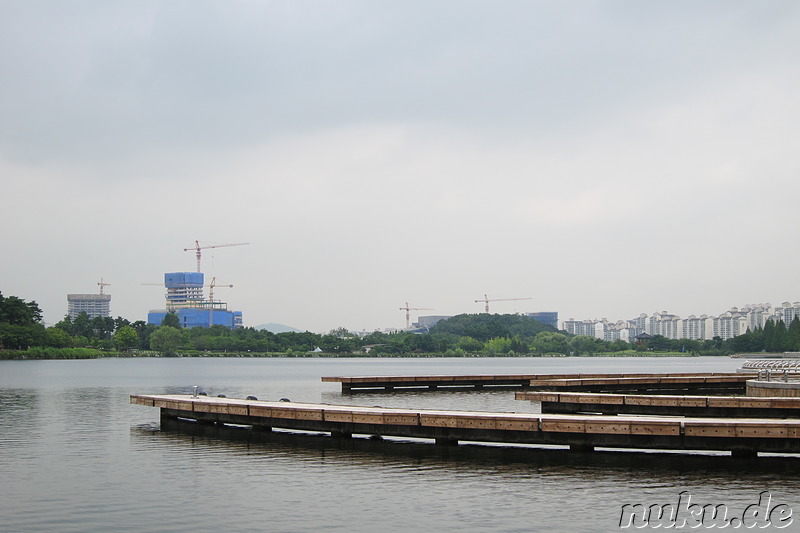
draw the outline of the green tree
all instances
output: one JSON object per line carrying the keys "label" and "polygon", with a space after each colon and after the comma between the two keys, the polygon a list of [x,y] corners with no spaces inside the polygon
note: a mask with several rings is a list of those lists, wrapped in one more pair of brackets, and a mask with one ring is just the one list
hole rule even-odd
{"label": "green tree", "polygon": [[139,341],[139,337],[137,331],[129,325],[123,325],[114,335],[114,344],[118,350],[125,350],[133,348],[137,346]]}
{"label": "green tree", "polygon": [[28,326],[41,323],[42,318],[42,312],[38,305],[35,301],[28,302],[15,296],[3,297],[0,292],[0,323],[6,323],[15,326]]}
{"label": "green tree", "polygon": [[115,323],[113,319],[109,317],[96,316],[91,319],[90,322],[91,327],[96,338],[102,340],[110,340],[115,327]]}
{"label": "green tree", "polygon": [[587,335],[578,335],[570,339],[569,345],[573,354],[578,356],[583,355],[595,355],[598,351],[598,339]]}
{"label": "green tree", "polygon": [[608,346],[608,351],[615,352],[620,352],[632,349],[631,348],[631,344],[623,340],[613,340]]}
{"label": "green tree", "polygon": [[95,335],[92,327],[91,320],[86,312],[80,312],[72,322],[73,328],[72,335],[84,337],[91,340]]}
{"label": "green tree", "polygon": [[775,352],[783,352],[788,351],[789,339],[787,326],[783,320],[779,320],[775,328],[774,339],[774,343],[773,347]]}
{"label": "green tree", "polygon": [[172,356],[176,355],[178,347],[180,346],[183,338],[180,330],[170,326],[160,326],[150,336],[150,348],[159,352],[166,356]]}
{"label": "green tree", "polygon": [[168,312],[165,316],[161,323],[161,326],[166,326],[175,328],[180,329],[181,327],[180,320],[176,312]]}
{"label": "green tree", "polygon": [[501,355],[506,354],[511,350],[512,344],[512,340],[506,337],[497,337],[484,342],[483,352],[487,355]]}
{"label": "green tree", "polygon": [[795,316],[791,322],[789,326],[787,338],[787,350],[792,351],[800,351],[800,316]]}
{"label": "green tree", "polygon": [[459,338],[457,343],[457,347],[465,352],[470,353],[477,353],[483,349],[483,343],[469,336],[463,336]]}
{"label": "green tree", "polygon": [[772,319],[766,320],[763,330],[763,338],[764,350],[768,352],[775,352],[775,331],[776,327],[775,323]]}
{"label": "green tree", "polygon": [[120,330],[123,326],[130,326],[131,322],[128,320],[120,316],[119,316],[113,320],[114,324],[114,331],[116,332]]}
{"label": "green tree", "polygon": [[567,354],[569,350],[569,344],[567,336],[563,334],[546,331],[536,335],[533,342],[533,346],[536,351],[541,354],[556,353],[563,354]]}
{"label": "green tree", "polygon": [[74,326],[71,318],[67,313],[63,319],[55,324],[54,327],[58,328],[70,335],[74,335]]}
{"label": "green tree", "polygon": [[531,317],[513,314],[506,314],[502,315],[482,313],[483,314],[464,314],[455,316],[439,322],[430,330],[430,334],[439,333],[449,333],[461,336],[469,336],[483,342],[499,337],[506,337],[511,338],[517,334],[523,339],[531,338],[542,331],[555,332],[555,329]]}
{"label": "green tree", "polygon": [[65,348],[73,346],[73,337],[61,328],[55,327],[50,327],[45,330],[45,334],[44,341],[47,346],[58,348]]}
{"label": "green tree", "polygon": [[35,301],[28,302],[15,296],[4,297],[0,292],[0,348],[15,349],[25,349],[31,346],[38,346],[44,344],[45,334],[45,328],[41,323],[42,313]]}

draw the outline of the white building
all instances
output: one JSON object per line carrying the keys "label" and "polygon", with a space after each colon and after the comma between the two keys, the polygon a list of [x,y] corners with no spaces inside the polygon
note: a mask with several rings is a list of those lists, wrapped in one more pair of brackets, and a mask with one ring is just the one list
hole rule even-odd
{"label": "white building", "polygon": [[[563,323],[563,329],[573,335],[583,335],[596,337],[598,328],[599,321],[595,320],[589,320],[577,321],[571,318]],[[600,329],[602,336],[602,323]],[[603,338],[601,336],[597,338]]]}
{"label": "white building", "polygon": [[90,318],[101,317],[110,317],[110,307],[111,295],[107,294],[67,294],[68,310],[68,314],[71,320],[74,320],[81,312],[85,312]]}
{"label": "white building", "polygon": [[781,307],[777,307],[774,311],[773,318],[777,324],[777,322],[782,319],[787,328],[794,318],[796,316],[800,316],[800,302],[796,302],[792,303],[788,302],[784,302]]}
{"label": "white building", "polygon": [[692,315],[682,321],[682,334],[681,338],[695,340],[709,340],[713,338],[713,320],[704,314],[699,317]]}
{"label": "white building", "polygon": [[648,319],[649,330],[645,331],[651,335],[659,335],[671,339],[681,338],[682,333],[681,320],[677,315],[670,314],[665,311],[660,313],[655,313]]}
{"label": "white building", "polygon": [[735,306],[729,311],[713,319],[713,337],[719,337],[724,340],[745,334],[748,328],[748,321],[746,313],[738,310]]}

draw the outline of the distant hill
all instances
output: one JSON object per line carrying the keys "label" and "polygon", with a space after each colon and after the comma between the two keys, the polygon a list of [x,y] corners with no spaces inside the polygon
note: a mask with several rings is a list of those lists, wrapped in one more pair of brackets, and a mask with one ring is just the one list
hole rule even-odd
{"label": "distant hill", "polygon": [[512,337],[517,334],[522,338],[531,338],[542,332],[554,332],[559,331],[531,317],[513,314],[487,314],[464,314],[455,316],[439,322],[430,330],[430,334],[439,333],[448,333],[460,336],[469,336],[483,342],[495,337]]}
{"label": "distant hill", "polygon": [[254,329],[259,330],[265,330],[269,331],[273,333],[294,332],[301,332],[301,330],[286,325],[274,323],[261,324],[263,325],[254,326]]}

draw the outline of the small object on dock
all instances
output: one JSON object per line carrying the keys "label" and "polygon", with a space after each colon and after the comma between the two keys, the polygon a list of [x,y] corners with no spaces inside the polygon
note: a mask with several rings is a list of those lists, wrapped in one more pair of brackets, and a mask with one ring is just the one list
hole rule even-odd
{"label": "small object on dock", "polygon": [[256,396],[250,395],[246,397],[246,400],[258,400],[258,398]]}
{"label": "small object on dock", "polygon": [[220,398],[226,398],[226,395],[222,394],[218,394],[217,397]]}
{"label": "small object on dock", "polygon": [[291,400],[287,398],[282,398],[278,401],[285,402],[291,402]]}

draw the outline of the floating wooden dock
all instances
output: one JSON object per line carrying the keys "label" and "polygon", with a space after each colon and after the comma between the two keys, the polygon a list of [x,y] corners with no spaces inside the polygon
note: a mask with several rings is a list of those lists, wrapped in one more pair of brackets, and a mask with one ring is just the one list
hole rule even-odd
{"label": "floating wooden dock", "polygon": [[542,413],[574,414],[579,413],[669,415],[676,416],[750,418],[800,418],[800,398],[783,398],[712,396],[647,395],[559,392],[519,392],[514,396],[518,400],[540,402]]}
{"label": "floating wooden dock", "polygon": [[565,445],[577,450],[591,450],[595,447],[641,449],[730,451],[733,455],[754,456],[759,452],[800,453],[800,420],[779,420],[659,417],[535,414],[403,409],[249,400],[183,395],[131,395],[130,403],[160,408],[161,419],[186,419],[208,424],[250,425],[255,430],[271,430],[275,428],[329,433],[334,436],[349,437],[357,434],[431,439],[440,444],[455,444],[462,441],[534,445]]}
{"label": "floating wooden dock", "polygon": [[678,391],[700,393],[704,391],[722,393],[744,393],[747,379],[754,379],[755,373],[693,373],[648,373],[598,374],[538,374],[516,375],[453,375],[322,377],[323,382],[340,382],[343,393],[414,390],[427,389],[496,389],[500,390],[517,389],[583,391],[645,392],[650,391]]}

